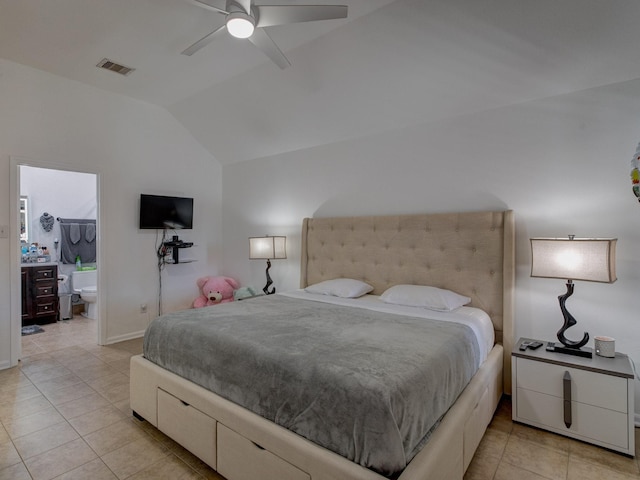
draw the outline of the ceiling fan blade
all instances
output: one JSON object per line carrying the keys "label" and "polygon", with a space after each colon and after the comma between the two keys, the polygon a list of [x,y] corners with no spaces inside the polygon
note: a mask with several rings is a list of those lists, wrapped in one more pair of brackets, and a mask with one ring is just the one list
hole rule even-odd
{"label": "ceiling fan blade", "polygon": [[218,7],[215,5],[213,0],[186,0],[193,4],[206,9],[214,11],[218,13],[225,14],[225,15],[229,13],[229,12],[223,9]]}
{"label": "ceiling fan blade", "polygon": [[263,5],[254,7],[258,13],[258,18],[257,27],[263,27],[293,23],[344,18],[347,18],[348,7],[341,5]]}
{"label": "ceiling fan blade", "polygon": [[212,42],[215,38],[217,36],[226,29],[226,25],[222,25],[222,26],[210,33],[193,44],[183,51],[182,50],[181,54],[189,56],[193,55],[195,53]]}
{"label": "ceiling fan blade", "polygon": [[282,69],[288,68],[291,64],[286,57],[265,30],[257,28],[254,32],[252,36],[247,39],[252,43]]}

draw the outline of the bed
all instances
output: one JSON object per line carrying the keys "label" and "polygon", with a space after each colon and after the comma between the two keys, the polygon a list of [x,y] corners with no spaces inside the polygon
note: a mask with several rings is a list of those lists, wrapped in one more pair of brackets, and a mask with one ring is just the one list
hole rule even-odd
{"label": "bed", "polygon": [[[391,477],[403,480],[462,478],[503,392],[510,392],[510,357],[512,338],[512,304],[514,276],[514,225],[512,211],[372,217],[350,217],[305,219],[302,226],[301,288],[335,278],[360,279],[373,287],[372,296],[380,295],[392,286],[400,284],[427,285],[455,291],[471,298],[470,307],[487,312],[494,330],[495,345],[489,345],[484,360],[455,402],[439,420],[427,443],[416,448],[408,464],[392,474],[380,468],[367,468],[324,446],[262,417],[232,401],[205,388],[199,378],[194,383],[140,355],[131,359],[131,406],[134,412],[164,432],[230,480],[257,478],[274,479],[380,479]],[[277,299],[266,298],[239,302],[237,307],[247,311]],[[175,323],[191,321],[187,312],[176,318]],[[290,296],[277,300],[295,306]],[[208,367],[222,372],[224,363]],[[162,364],[148,349],[149,357]],[[367,313],[367,321],[379,314]],[[317,310],[339,308],[331,305]]]}

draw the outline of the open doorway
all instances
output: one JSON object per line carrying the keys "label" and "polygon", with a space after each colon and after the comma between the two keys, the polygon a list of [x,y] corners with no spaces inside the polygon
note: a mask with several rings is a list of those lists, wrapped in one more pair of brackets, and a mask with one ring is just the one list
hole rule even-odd
{"label": "open doorway", "polygon": [[96,174],[18,164],[18,173],[20,248],[20,268],[21,328],[19,332],[21,351],[20,357],[43,353],[71,346],[98,342],[99,309],[98,268],[99,251],[98,230],[98,198]]}

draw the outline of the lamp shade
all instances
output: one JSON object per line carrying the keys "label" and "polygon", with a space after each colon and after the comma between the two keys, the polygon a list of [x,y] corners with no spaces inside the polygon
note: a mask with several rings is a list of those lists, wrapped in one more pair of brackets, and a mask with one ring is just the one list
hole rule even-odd
{"label": "lamp shade", "polygon": [[531,238],[532,262],[531,277],[555,278],[610,283],[616,281],[615,262],[616,239],[606,238]]}
{"label": "lamp shade", "polygon": [[266,236],[262,237],[249,237],[249,259],[286,259],[286,236]]}

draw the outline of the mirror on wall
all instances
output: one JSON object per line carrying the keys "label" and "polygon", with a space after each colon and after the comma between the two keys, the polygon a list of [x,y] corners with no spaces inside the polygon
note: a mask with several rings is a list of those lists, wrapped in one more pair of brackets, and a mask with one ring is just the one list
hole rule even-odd
{"label": "mirror on wall", "polygon": [[20,196],[20,238],[21,244],[29,244],[29,224],[28,201],[28,196]]}

